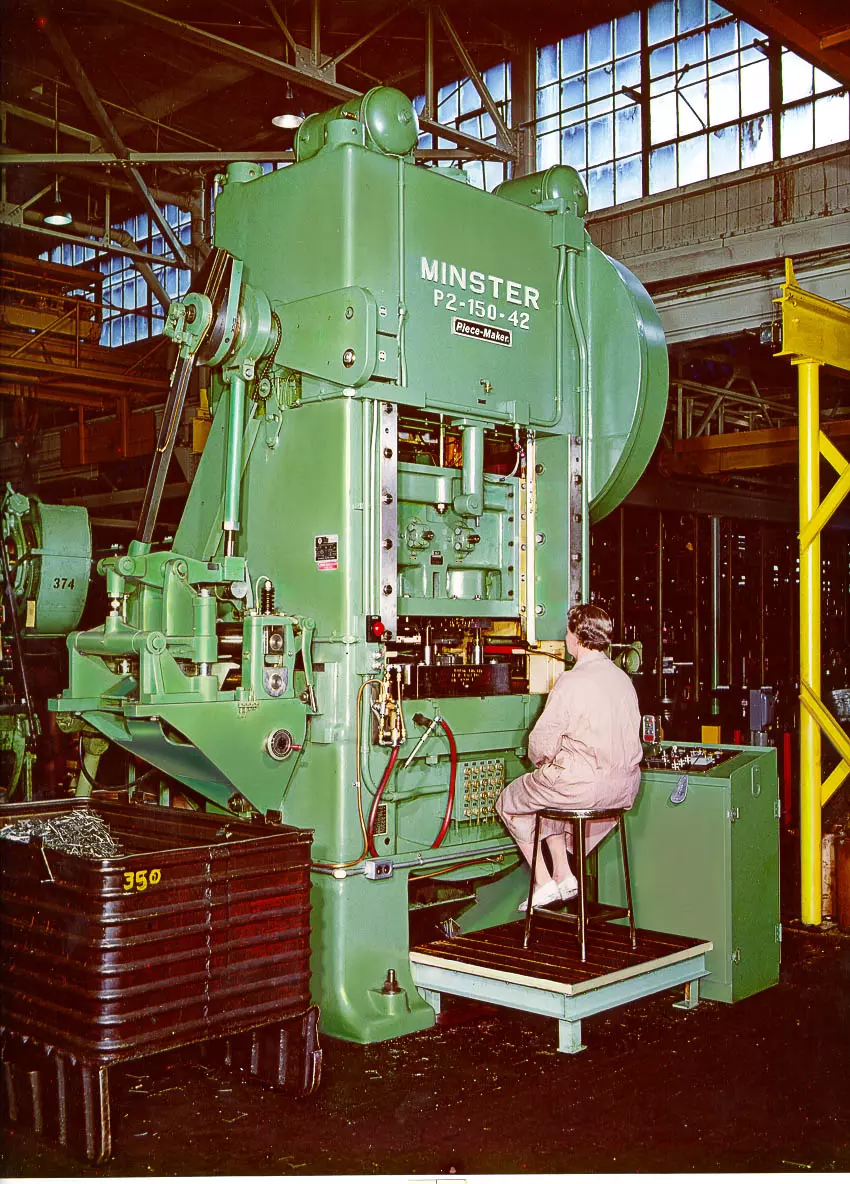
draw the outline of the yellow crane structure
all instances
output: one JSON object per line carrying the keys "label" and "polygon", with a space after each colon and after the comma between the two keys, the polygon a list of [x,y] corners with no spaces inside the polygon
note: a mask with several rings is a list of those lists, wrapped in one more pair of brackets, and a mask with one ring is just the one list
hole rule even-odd
{"label": "yellow crane structure", "polygon": [[[820,427],[819,369],[825,364],[850,372],[850,310],[799,287],[789,257],[781,297],[782,347],[777,356],[787,356],[798,369],[799,407],[800,685],[800,831],[801,853],[801,921],[816,926],[822,921],[821,872],[821,810],[850,774],[850,737],[826,706],[821,696],[821,532],[850,490],[850,463]],[[822,779],[822,735],[832,743],[841,758],[826,780]],[[836,471],[837,478],[827,493],[821,498],[820,477],[821,457]]]}

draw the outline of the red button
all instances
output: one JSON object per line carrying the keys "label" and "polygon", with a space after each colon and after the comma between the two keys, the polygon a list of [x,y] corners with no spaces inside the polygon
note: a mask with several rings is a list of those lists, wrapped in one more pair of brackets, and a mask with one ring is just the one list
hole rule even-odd
{"label": "red button", "polygon": [[372,623],[371,628],[373,635],[376,639],[380,639],[386,631],[386,627],[381,620],[377,620]]}

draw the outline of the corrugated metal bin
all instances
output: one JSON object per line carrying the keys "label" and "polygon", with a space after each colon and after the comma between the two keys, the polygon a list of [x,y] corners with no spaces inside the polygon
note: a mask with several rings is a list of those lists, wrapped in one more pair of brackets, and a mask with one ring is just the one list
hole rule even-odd
{"label": "corrugated metal bin", "polygon": [[[63,1143],[75,1134],[62,1106],[69,1066],[82,1074],[82,1094],[94,1090],[93,1105],[85,1104],[85,1153],[98,1160],[109,1155],[107,1067],[113,1063],[208,1039],[253,1033],[234,1043],[255,1075],[300,1094],[311,1092],[318,1079],[320,1056],[309,992],[310,831],[263,823],[245,823],[219,816],[121,802],[79,799],[0,806],[0,825],[87,810],[96,812],[124,853],[106,860],[66,854],[36,840],[0,842],[0,892],[3,977],[0,986],[8,1110],[14,1120],[25,1096],[35,1129],[49,1125],[43,1097],[38,1105],[31,1081],[34,1063],[57,1094],[57,1134]],[[282,1027],[298,1036],[281,1062]],[[25,1065],[26,1089],[15,1089],[15,1066]],[[86,1116],[105,1108],[106,1114],[100,1130]]]}

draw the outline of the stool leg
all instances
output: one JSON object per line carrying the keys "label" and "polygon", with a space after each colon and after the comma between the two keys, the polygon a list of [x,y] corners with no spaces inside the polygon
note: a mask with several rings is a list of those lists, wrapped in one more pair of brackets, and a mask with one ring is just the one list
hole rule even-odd
{"label": "stool leg", "polygon": [[532,902],[535,889],[536,871],[540,842],[540,812],[535,814],[535,826],[530,881],[523,940],[523,948],[527,949],[530,943],[533,908]]}
{"label": "stool leg", "polygon": [[629,923],[631,946],[633,950],[637,948],[636,931],[635,926],[634,913],[627,848],[624,817],[621,813],[618,823],[620,837]]}
{"label": "stool leg", "polygon": [[586,960],[586,934],[587,914],[586,891],[586,843],[585,820],[581,819],[573,823],[573,831],[574,845],[577,849],[578,867],[579,906],[578,915],[580,954],[582,962]]}

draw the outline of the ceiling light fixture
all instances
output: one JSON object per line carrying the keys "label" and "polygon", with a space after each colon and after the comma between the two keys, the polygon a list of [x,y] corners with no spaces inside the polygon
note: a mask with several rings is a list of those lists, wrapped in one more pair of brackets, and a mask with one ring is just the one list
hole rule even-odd
{"label": "ceiling light fixture", "polygon": [[[54,190],[54,200],[49,210],[44,216],[43,221],[47,224],[53,226],[66,226],[73,222],[73,215],[60,199],[58,172],[55,177]],[[59,132],[58,99],[58,81],[55,88],[55,115],[54,140],[55,154],[58,154]]]}
{"label": "ceiling light fixture", "polygon": [[303,111],[293,95],[291,84],[287,83],[284,101],[281,108],[281,113],[272,118],[272,124],[277,127],[290,130],[295,129],[303,122],[305,116]]}
{"label": "ceiling light fixture", "polygon": [[65,226],[71,224],[73,220],[73,215],[64,204],[61,200],[58,189],[58,181],[54,200],[47,214],[44,215],[43,221],[47,224],[53,226]]}

